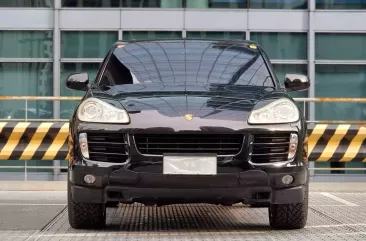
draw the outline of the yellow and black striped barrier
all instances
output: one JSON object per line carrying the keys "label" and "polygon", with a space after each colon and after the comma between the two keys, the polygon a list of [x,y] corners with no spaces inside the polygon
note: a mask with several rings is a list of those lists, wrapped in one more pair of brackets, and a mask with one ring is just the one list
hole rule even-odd
{"label": "yellow and black striped barrier", "polygon": [[[69,122],[0,122],[0,160],[67,160],[68,150],[67,139],[69,132]],[[339,124],[310,124],[308,127],[308,155],[309,161],[322,162],[340,162],[361,161],[366,162],[366,148],[364,144],[366,137],[366,126],[359,125]]]}
{"label": "yellow and black striped barrier", "polygon": [[0,122],[0,160],[63,160],[67,159],[68,150],[68,146],[66,141],[69,133],[69,123],[63,122]]}
{"label": "yellow and black striped barrier", "polygon": [[308,140],[308,153],[309,161],[322,162],[342,162],[359,161],[366,162],[366,125],[336,124],[317,124],[315,125],[308,125],[308,131],[309,135]]}

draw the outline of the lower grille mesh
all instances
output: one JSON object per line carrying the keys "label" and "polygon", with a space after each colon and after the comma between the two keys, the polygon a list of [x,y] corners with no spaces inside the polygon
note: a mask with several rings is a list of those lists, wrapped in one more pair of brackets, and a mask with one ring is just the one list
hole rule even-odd
{"label": "lower grille mesh", "polygon": [[235,155],[239,153],[241,149],[243,141],[243,134],[135,134],[134,136],[136,147],[141,154],[162,155],[165,153],[214,153],[218,155]]}
{"label": "lower grille mesh", "polygon": [[253,135],[252,139],[251,146],[250,160],[254,163],[262,163],[279,162],[288,160],[288,156],[290,137],[290,133],[277,133],[275,134],[257,134]]}

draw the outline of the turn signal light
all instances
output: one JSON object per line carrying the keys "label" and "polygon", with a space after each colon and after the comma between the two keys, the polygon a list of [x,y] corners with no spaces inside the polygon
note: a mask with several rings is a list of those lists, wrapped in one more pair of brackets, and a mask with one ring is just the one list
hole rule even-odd
{"label": "turn signal light", "polygon": [[296,153],[298,144],[298,138],[297,134],[291,134],[290,139],[288,155],[288,159],[293,159]]}
{"label": "turn signal light", "polygon": [[89,159],[89,153],[88,149],[87,134],[85,133],[81,133],[79,136],[79,144],[82,155],[86,158]]}

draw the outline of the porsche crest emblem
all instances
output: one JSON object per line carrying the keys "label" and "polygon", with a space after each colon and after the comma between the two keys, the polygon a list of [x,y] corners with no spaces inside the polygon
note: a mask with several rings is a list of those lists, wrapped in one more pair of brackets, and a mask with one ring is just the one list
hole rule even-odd
{"label": "porsche crest emblem", "polygon": [[185,118],[187,121],[191,121],[193,119],[193,115],[191,114],[187,114],[186,113]]}

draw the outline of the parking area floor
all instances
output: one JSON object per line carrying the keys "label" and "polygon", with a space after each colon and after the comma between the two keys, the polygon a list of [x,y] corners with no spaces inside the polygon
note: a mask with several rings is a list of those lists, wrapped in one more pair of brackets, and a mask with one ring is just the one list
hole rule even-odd
{"label": "parking area floor", "polygon": [[309,240],[366,240],[366,192],[311,192],[308,222],[306,228],[299,230],[282,231],[272,230],[268,225],[268,215],[267,208],[253,208],[240,204],[228,207],[202,204],[186,205],[175,205],[159,207],[150,207],[137,204],[131,205],[121,205],[115,208],[107,208],[107,228],[101,231],[89,230],[73,230],[68,223],[66,200],[66,192],[62,191],[45,192],[41,191],[1,191],[0,196],[0,240],[95,240],[222,240],[289,240],[294,241]]}

